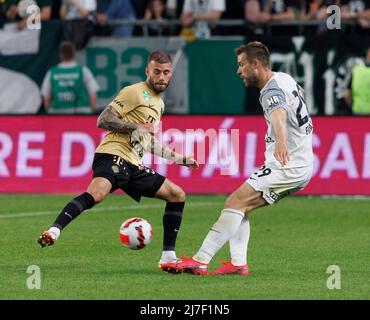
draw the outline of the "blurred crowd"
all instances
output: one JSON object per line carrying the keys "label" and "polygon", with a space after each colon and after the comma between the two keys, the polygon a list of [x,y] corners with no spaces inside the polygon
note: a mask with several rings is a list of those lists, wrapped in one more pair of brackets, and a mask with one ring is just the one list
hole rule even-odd
{"label": "blurred crowd", "polygon": [[[277,21],[306,21],[311,20],[324,21],[331,13],[326,12],[329,5],[337,5],[341,10],[341,21],[351,21],[360,29],[370,30],[370,0],[364,0],[0,0],[0,18],[4,21],[17,21],[19,30],[25,28],[27,15],[26,9],[29,4],[37,4],[40,9],[39,16],[41,20],[60,19],[66,22],[66,33],[73,36],[77,29],[85,29],[86,37],[92,33],[99,35],[109,35],[121,37],[128,37],[134,35],[143,35],[144,29],[142,25],[127,24],[117,25],[109,22],[119,20],[133,20],[144,19],[154,22],[145,26],[146,35],[164,35],[193,34],[197,37],[208,37],[212,34],[224,34],[243,33],[243,29],[226,26],[210,27],[208,22],[213,22],[223,19],[244,19],[247,25],[262,27]],[[172,20],[181,22],[177,25],[165,23]]]}

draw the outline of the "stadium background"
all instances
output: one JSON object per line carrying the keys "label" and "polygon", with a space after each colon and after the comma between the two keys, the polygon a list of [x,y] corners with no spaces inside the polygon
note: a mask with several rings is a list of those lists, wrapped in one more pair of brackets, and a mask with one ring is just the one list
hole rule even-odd
{"label": "stadium background", "polygon": [[[185,145],[188,151],[197,150],[204,141],[185,131],[196,129],[216,129],[216,140],[206,145],[203,154],[205,162],[198,171],[190,173],[182,168],[162,162],[152,166],[185,189],[188,194],[226,194],[232,191],[258,167],[263,159],[265,125],[258,100],[258,90],[245,88],[236,74],[236,62],[233,49],[246,41],[259,40],[269,45],[273,70],[290,73],[305,90],[306,99],[314,124],[315,176],[310,184],[300,195],[370,195],[370,117],[352,115],[350,109],[344,105],[343,96],[353,65],[363,63],[365,50],[370,43],[369,31],[358,27],[355,21],[342,21],[342,30],[323,30],[323,22],[294,21],[263,25],[251,32],[250,24],[245,24],[242,6],[231,0],[226,2],[229,9],[217,23],[217,29],[211,38],[191,41],[179,35],[180,25],[173,20],[176,32],[171,35],[146,35],[145,28],[149,23],[142,20],[146,1],[136,1],[137,20],[124,23],[135,24],[133,36],[122,38],[95,34],[86,46],[78,52],[78,60],[89,67],[99,83],[98,102],[99,112],[105,107],[121,87],[144,79],[147,53],[157,49],[169,50],[175,62],[175,74],[169,90],[164,96],[166,109],[163,121],[162,142]],[[28,198],[27,194],[75,194],[84,191],[91,177],[90,168],[95,147],[102,137],[103,132],[95,127],[97,115],[47,115],[44,110],[39,88],[48,69],[59,62],[58,50],[62,37],[62,21],[55,19],[43,22],[41,30],[14,31],[5,20],[1,21],[0,44],[0,188],[2,203],[8,203],[10,207],[2,206],[3,223],[13,213],[34,226],[34,220],[28,222],[27,213],[38,212],[41,216],[57,203],[60,207],[70,197],[53,198]],[[294,220],[294,208],[323,210],[321,224],[331,224],[336,213],[340,219],[350,219],[352,209],[361,215],[349,223],[358,233],[358,237],[344,236],[350,253],[350,243],[359,245],[356,257],[348,258],[348,266],[364,253],[367,241],[361,242],[361,224],[369,220],[368,212],[356,198],[351,198],[351,202],[311,202],[307,200],[286,200],[288,204],[281,207]],[[347,298],[368,298],[361,279],[366,265],[361,261],[356,269],[360,275]],[[120,291],[94,296],[90,287],[82,294],[77,291],[71,298],[131,298]],[[214,299],[246,297],[292,298],[288,290],[282,294],[279,290],[269,295],[243,296],[214,294]],[[130,206],[131,202],[127,199],[122,203],[115,199],[108,201],[107,215],[117,225],[125,216],[113,218],[111,206]],[[291,292],[300,298],[332,298],[333,296],[308,290]],[[17,288],[18,282],[13,284],[17,292],[4,291],[2,298],[36,298]],[[35,236],[41,229],[40,222],[47,224],[52,216],[47,216],[37,222],[30,232]],[[188,202],[207,201],[222,203],[224,197],[200,198],[195,197]],[[159,218],[154,218],[151,213],[159,210],[150,209],[150,213],[141,213],[156,226],[160,226]],[[203,218],[208,224],[198,234],[206,232],[214,217]],[[232,141],[232,129],[239,130],[238,141]],[[151,298],[156,296],[137,293],[137,297]],[[152,158],[146,156],[145,163],[151,165]],[[65,242],[74,242],[66,233]],[[161,298],[172,298],[163,291]],[[66,252],[56,250],[58,258]],[[206,299],[206,294],[191,297]],[[293,244],[296,239],[288,238],[287,243]],[[280,26],[288,27],[283,32],[278,31]],[[135,257],[129,252],[129,260],[135,261]],[[100,223],[96,216],[90,220]],[[229,170],[229,174],[223,174],[221,170]],[[188,221],[189,225],[195,226],[196,222]],[[309,211],[307,216],[316,221]],[[114,253],[108,254],[114,262]],[[30,261],[25,258],[19,265]],[[341,214],[340,209],[346,208],[345,213]],[[151,208],[151,202],[143,203]],[[98,254],[106,254],[103,248]],[[327,203],[331,210],[324,209]],[[275,219],[271,213],[266,216]],[[321,235],[317,234],[318,244]],[[63,274],[59,281],[63,283]]]}
{"label": "stadium background", "polygon": [[[354,65],[364,61],[364,53],[370,41],[369,34],[352,20],[342,20],[341,30],[325,29],[325,21],[284,21],[253,27],[243,19],[242,1],[226,1],[227,9],[217,22],[210,38],[193,40],[180,35],[181,24],[179,19],[181,0],[178,4],[178,14],[170,21],[173,28],[165,36],[160,33],[148,35],[149,22],[161,25],[161,21],[143,19],[146,2],[134,1],[137,21],[111,20],[111,24],[128,23],[135,25],[131,37],[117,37],[102,35],[97,25],[94,35],[85,47],[78,51],[78,61],[89,67],[100,86],[97,96],[98,113],[110,102],[122,87],[143,80],[145,76],[146,57],[150,51],[161,49],[169,51],[174,59],[175,71],[171,85],[164,95],[166,106],[163,122],[165,143],[185,141],[184,137],[171,136],[170,128],[193,129],[215,129],[219,132],[216,141],[210,141],[208,152],[229,142],[231,128],[240,130],[238,153],[232,148],[217,151],[217,160],[207,166],[209,159],[205,154],[205,171],[189,174],[179,169],[160,167],[156,168],[176,182],[183,184],[187,193],[203,193],[203,180],[212,181],[213,188],[208,193],[228,193],[245,179],[262,161],[264,124],[258,116],[261,112],[257,88],[246,89],[236,74],[236,62],[233,50],[246,41],[259,40],[268,45],[271,52],[271,64],[273,69],[291,74],[305,90],[305,101],[314,120],[314,146],[316,157],[315,178],[304,194],[370,194],[367,184],[370,177],[370,139],[367,116],[355,118],[343,98]],[[0,36],[0,111],[1,115],[0,154],[0,176],[3,182],[0,187],[0,192],[81,192],[89,179],[93,150],[101,137],[100,131],[95,128],[96,115],[72,119],[61,116],[46,117],[40,93],[40,88],[46,72],[59,61],[59,45],[63,36],[63,21],[55,20],[43,21],[41,29],[19,31],[10,28],[11,21],[4,21]],[[239,165],[224,188],[229,177],[220,172],[223,167]],[[187,139],[183,152],[191,153],[198,143]],[[56,1],[53,8],[55,17],[60,2]],[[11,117],[23,114],[27,117]],[[228,132],[221,133],[222,128]]]}

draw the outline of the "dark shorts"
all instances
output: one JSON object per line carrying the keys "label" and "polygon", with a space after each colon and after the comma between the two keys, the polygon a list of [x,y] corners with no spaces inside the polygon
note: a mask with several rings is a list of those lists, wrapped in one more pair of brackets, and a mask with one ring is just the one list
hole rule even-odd
{"label": "dark shorts", "polygon": [[93,177],[103,177],[107,179],[111,182],[112,186],[111,192],[120,189],[127,193],[130,197],[139,202],[142,196],[146,197],[153,198],[164,182],[166,178],[149,168],[143,166],[138,167],[126,161],[119,156],[103,153],[95,153],[93,164],[92,166],[93,170]]}

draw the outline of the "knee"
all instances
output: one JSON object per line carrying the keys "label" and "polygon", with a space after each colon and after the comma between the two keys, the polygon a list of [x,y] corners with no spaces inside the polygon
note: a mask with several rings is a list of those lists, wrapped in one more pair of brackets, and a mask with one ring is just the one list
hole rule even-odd
{"label": "knee", "polygon": [[254,208],[254,207],[250,205],[247,205],[244,210],[244,212],[246,215],[255,209]]}
{"label": "knee", "polygon": [[108,180],[104,178],[98,177],[99,178],[94,178],[88,187],[86,192],[90,194],[94,199],[96,204],[104,200],[104,199],[109,193],[111,191],[112,185]]}
{"label": "knee", "polygon": [[172,202],[185,202],[186,196],[185,192],[179,187],[177,186],[171,190],[170,198],[169,201]]}
{"label": "knee", "polygon": [[93,192],[89,192],[93,197],[95,201],[95,204],[97,204],[102,201],[103,201],[107,194],[105,194],[107,193],[101,190],[96,190]]}
{"label": "knee", "polygon": [[224,209],[232,209],[242,211],[242,212],[247,213],[251,211],[251,207],[249,203],[248,199],[241,198],[238,194],[234,193],[227,198],[227,199],[224,206]]}
{"label": "knee", "polygon": [[224,209],[231,208],[233,207],[233,203],[231,197],[232,196],[229,196],[226,201],[224,205]]}
{"label": "knee", "polygon": [[225,209],[236,209],[236,208],[238,205],[237,197],[233,194],[231,194],[227,199],[224,206]]}
{"label": "knee", "polygon": [[265,204],[263,199],[258,199],[251,197],[240,197],[237,195],[232,195],[230,196],[229,196],[225,203],[224,208],[225,209],[233,209],[238,210],[244,212],[244,214],[247,214],[251,212],[260,207],[264,206]]}

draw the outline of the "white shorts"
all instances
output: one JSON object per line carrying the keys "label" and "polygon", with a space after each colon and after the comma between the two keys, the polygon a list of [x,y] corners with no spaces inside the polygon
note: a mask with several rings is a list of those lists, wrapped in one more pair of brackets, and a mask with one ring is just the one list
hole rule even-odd
{"label": "white shorts", "polygon": [[264,165],[249,177],[246,182],[252,186],[254,190],[262,192],[262,197],[270,204],[277,203],[281,199],[295,192],[302,190],[309,182],[313,173],[313,166],[297,168],[280,169],[270,168]]}

